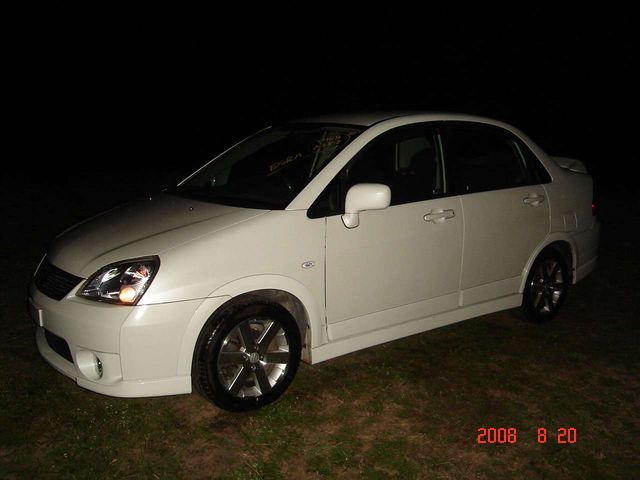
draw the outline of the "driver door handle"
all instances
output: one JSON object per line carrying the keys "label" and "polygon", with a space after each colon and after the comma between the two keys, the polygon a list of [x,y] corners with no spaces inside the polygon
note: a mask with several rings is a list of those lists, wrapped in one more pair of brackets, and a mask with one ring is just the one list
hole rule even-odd
{"label": "driver door handle", "polygon": [[455,211],[451,209],[444,210],[442,209],[434,209],[427,214],[423,216],[424,221],[432,223],[442,223],[446,220],[455,217]]}

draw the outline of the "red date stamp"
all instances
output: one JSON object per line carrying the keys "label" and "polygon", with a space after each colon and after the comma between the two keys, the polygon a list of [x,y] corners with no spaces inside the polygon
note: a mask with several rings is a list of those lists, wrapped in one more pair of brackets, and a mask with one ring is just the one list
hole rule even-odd
{"label": "red date stamp", "polygon": [[[481,427],[476,430],[478,434],[476,440],[476,444],[516,444],[518,440],[518,433],[516,428],[512,427]],[[557,428],[555,432],[549,432],[547,428],[543,427],[536,428],[537,436],[537,443],[541,444],[545,444],[549,441],[553,442],[554,438],[557,444],[575,444],[577,441],[577,429],[573,427],[563,427]]]}

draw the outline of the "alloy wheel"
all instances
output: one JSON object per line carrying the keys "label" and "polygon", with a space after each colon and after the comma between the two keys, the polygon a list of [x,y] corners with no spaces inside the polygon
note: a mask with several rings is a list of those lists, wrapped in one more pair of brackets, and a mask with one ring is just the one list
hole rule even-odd
{"label": "alloy wheel", "polygon": [[563,269],[561,263],[557,260],[553,258],[547,258],[538,265],[530,282],[530,286],[531,304],[538,314],[548,314],[553,312],[557,309],[562,297],[566,290],[566,281]]}
{"label": "alloy wheel", "polygon": [[221,384],[231,395],[238,398],[257,397],[265,394],[278,384],[284,377],[290,362],[289,341],[282,325],[278,321],[268,318],[258,317],[248,319],[241,322],[229,332],[222,342],[217,358],[216,364],[218,377]]}

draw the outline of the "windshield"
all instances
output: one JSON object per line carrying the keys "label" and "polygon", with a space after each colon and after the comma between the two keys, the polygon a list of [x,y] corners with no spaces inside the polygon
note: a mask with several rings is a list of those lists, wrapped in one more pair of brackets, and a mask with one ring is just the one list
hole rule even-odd
{"label": "windshield", "polygon": [[251,208],[284,209],[300,192],[320,170],[363,130],[359,127],[340,125],[312,124],[297,124],[269,128],[247,139],[221,155],[208,165],[178,186],[172,193],[185,197],[221,204]]}

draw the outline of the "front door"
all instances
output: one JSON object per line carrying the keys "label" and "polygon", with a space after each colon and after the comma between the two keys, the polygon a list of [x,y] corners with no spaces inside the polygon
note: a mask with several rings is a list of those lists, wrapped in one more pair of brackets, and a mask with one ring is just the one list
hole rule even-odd
{"label": "front door", "polygon": [[360,183],[383,183],[391,188],[391,205],[388,209],[361,212],[359,226],[350,229],[345,226],[340,215],[327,216],[326,237],[326,286],[327,318],[331,339],[355,335],[457,307],[462,249],[463,221],[460,197],[448,196],[444,182],[442,157],[436,128],[427,124],[396,129],[377,137],[355,156],[341,174],[343,197],[350,186]]}

